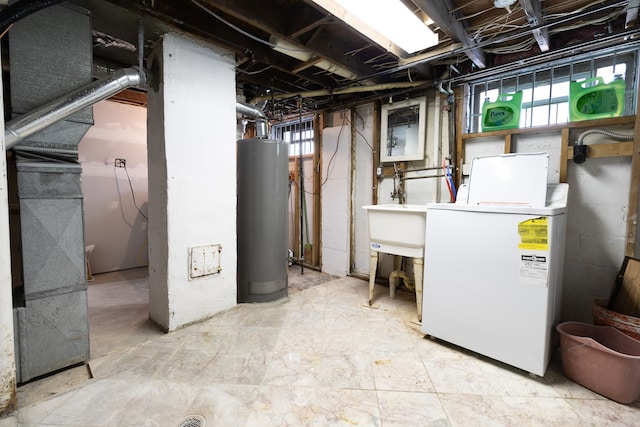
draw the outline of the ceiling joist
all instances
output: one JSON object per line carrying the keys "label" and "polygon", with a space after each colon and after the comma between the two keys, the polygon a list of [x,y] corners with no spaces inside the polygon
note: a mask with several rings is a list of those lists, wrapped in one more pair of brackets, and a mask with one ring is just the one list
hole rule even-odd
{"label": "ceiling joist", "polygon": [[[416,16],[433,21],[429,26],[439,32],[439,44],[414,55],[388,49],[352,28],[311,0],[69,0],[94,12],[93,29],[138,47],[140,21],[144,22],[145,58],[165,31],[174,31],[198,38],[235,54],[237,84],[248,99],[265,96],[271,101],[271,112],[300,108],[288,97],[292,93],[320,93],[313,101],[314,108],[331,108],[353,102],[354,92],[342,93],[340,89],[357,86],[376,87],[364,97],[370,99],[387,95],[387,90],[406,93],[421,90],[425,87],[403,87],[404,82],[434,81],[454,65],[459,76],[478,76],[499,71],[502,64],[517,62],[536,63],[562,53],[566,47],[585,46],[589,48],[633,41],[640,32],[637,19],[640,0],[578,0],[554,2],[539,0],[402,0]],[[111,45],[94,46],[95,58],[126,66],[137,65],[138,53]],[[127,20],[113,19],[114,11],[126,9]],[[627,38],[602,39],[604,33],[621,34]],[[551,35],[562,30],[562,40],[551,40]],[[276,95],[286,99],[275,100]]]}
{"label": "ceiling joist", "polygon": [[455,41],[462,43],[465,49],[465,53],[474,64],[480,68],[486,68],[486,63],[484,53],[481,48],[475,46],[476,43],[470,38],[465,28],[457,19],[457,12],[451,13],[454,7],[450,0],[433,1],[431,0],[414,0],[414,3],[424,11],[445,34]]}
{"label": "ceiling joist", "polygon": [[539,0],[520,0],[521,5],[527,17],[529,24],[532,29],[532,33],[542,53],[548,51],[550,47],[549,34],[547,28],[537,28],[543,24],[542,9]]}

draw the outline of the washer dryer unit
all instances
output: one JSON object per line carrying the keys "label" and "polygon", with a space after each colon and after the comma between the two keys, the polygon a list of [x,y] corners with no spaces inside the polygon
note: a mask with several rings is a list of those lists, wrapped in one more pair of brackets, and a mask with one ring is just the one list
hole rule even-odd
{"label": "washer dryer unit", "polygon": [[427,205],[424,271],[422,332],[541,376],[545,374],[553,348],[552,337],[559,318],[561,301],[568,184],[547,185],[549,155],[545,152],[481,157],[473,159],[468,185],[462,188],[457,203],[432,203]]}

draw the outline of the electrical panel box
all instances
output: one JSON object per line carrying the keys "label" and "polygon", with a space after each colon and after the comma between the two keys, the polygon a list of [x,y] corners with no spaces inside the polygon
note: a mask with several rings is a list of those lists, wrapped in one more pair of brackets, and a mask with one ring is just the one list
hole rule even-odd
{"label": "electrical panel box", "polygon": [[189,275],[190,279],[193,279],[219,273],[221,270],[221,256],[222,246],[219,244],[212,244],[214,245],[209,245],[193,247],[190,249],[189,266]]}

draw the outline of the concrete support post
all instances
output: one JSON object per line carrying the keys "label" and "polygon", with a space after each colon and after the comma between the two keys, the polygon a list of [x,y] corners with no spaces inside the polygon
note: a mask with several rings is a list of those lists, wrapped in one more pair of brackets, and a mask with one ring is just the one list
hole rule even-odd
{"label": "concrete support post", "polygon": [[147,128],[149,184],[149,249],[150,317],[166,331],[171,331],[189,323],[205,319],[236,304],[236,258],[236,98],[234,57],[226,51],[208,46],[183,36],[167,33],[152,54],[150,68],[159,71],[148,92],[148,123]]}

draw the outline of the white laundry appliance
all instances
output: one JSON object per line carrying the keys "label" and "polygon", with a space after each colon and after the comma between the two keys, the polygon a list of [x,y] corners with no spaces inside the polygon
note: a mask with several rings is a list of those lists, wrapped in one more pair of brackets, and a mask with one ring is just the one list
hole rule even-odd
{"label": "white laundry appliance", "polygon": [[427,205],[424,270],[422,332],[540,376],[544,376],[553,348],[554,328],[558,321],[561,302],[568,184],[547,185],[549,154],[544,152],[480,157],[473,159],[468,184],[461,188],[456,203],[431,203]]}

